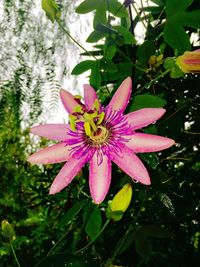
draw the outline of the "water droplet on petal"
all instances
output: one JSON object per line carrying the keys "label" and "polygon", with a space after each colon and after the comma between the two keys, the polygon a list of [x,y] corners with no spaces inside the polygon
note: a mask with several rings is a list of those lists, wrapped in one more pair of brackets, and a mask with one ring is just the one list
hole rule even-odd
{"label": "water droplet on petal", "polygon": [[135,183],[138,183],[140,181],[133,179],[134,184]]}

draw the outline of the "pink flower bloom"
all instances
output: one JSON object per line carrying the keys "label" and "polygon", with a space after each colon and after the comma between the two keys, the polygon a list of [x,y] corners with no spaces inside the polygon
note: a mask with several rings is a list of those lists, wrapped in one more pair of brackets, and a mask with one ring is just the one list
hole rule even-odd
{"label": "pink flower bloom", "polygon": [[59,93],[63,104],[69,114],[70,123],[68,125],[64,124],[49,124],[36,126],[31,129],[31,133],[53,140],[61,141],[59,143],[46,148],[35,153],[28,158],[29,162],[37,164],[46,164],[62,162],[66,162],[52,183],[50,190],[50,194],[54,194],[60,191],[70,183],[84,165],[89,161],[89,183],[91,195],[95,203],[101,203],[104,199],[109,189],[111,178],[111,160],[133,179],[138,181],[143,184],[148,185],[151,183],[147,170],[135,153],[152,152],[159,151],[170,147],[174,144],[174,140],[167,138],[150,134],[140,133],[135,131],[156,121],[165,113],[165,109],[161,108],[146,108],[124,115],[123,114],[130,98],[132,83],[131,78],[127,77],[122,83],[115,93],[107,107],[102,107],[93,88],[89,85],[84,85],[84,105],[79,98],[75,97],[68,92],[62,89]]}

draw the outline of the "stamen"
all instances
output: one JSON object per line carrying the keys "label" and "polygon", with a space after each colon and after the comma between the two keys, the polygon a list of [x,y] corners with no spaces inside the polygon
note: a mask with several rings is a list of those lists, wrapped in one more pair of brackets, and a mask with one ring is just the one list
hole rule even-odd
{"label": "stamen", "polygon": [[91,130],[90,123],[88,121],[84,123],[84,129],[87,136],[91,136],[92,132],[91,134]]}
{"label": "stamen", "polygon": [[98,111],[100,110],[100,105],[98,99],[95,99],[94,104],[92,109]]}
{"label": "stamen", "polygon": [[83,110],[81,106],[79,105],[74,108],[72,113],[79,113],[83,114]]}
{"label": "stamen", "polygon": [[99,117],[97,123],[97,125],[101,124],[105,116],[105,112],[101,112],[98,117]]}

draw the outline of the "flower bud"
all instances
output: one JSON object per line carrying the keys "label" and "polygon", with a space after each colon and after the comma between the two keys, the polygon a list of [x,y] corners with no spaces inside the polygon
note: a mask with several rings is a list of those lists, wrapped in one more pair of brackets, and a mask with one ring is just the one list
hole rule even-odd
{"label": "flower bud", "polygon": [[1,226],[3,234],[3,236],[11,241],[16,239],[16,237],[14,229],[10,223],[6,220],[3,220]]}
{"label": "flower bud", "polygon": [[176,63],[184,73],[200,73],[200,49],[194,51],[193,52],[187,51],[182,55],[178,57],[177,56]]}
{"label": "flower bud", "polygon": [[132,195],[132,189],[131,184],[127,184],[123,186],[123,187],[114,197],[112,201],[109,205],[106,210],[106,214],[107,218],[113,219],[114,221],[118,221],[122,218],[123,214],[127,209],[131,201]]}

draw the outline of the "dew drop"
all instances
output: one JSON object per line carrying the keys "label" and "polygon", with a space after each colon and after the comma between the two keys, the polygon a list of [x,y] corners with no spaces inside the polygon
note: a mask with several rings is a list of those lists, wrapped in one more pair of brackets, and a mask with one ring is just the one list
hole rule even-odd
{"label": "dew drop", "polygon": [[134,184],[135,183],[138,183],[140,181],[133,179]]}

